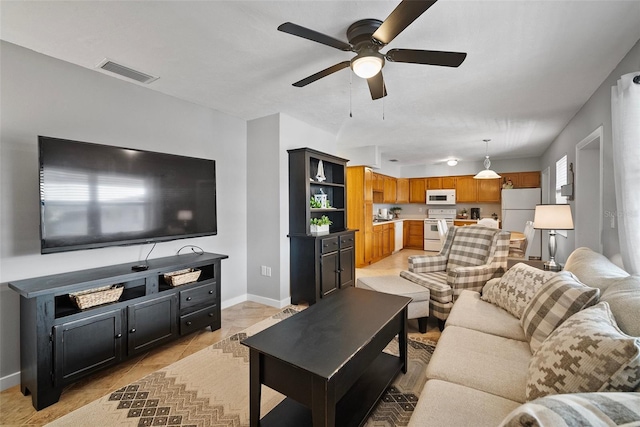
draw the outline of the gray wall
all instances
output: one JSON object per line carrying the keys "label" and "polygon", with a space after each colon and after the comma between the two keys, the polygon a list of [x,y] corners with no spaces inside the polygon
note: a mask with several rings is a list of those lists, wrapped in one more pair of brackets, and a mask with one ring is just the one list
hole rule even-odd
{"label": "gray wall", "polygon": [[[542,156],[541,163],[542,170],[550,166],[551,173],[550,187],[555,189],[555,162],[566,153],[568,163],[576,163],[576,145],[600,126],[603,125],[603,143],[604,165],[603,169],[604,177],[603,191],[604,196],[602,217],[604,221],[603,236],[603,252],[605,256],[610,257],[620,252],[617,226],[612,229],[607,215],[617,210],[616,206],[613,167],[613,158],[611,120],[611,88],[622,75],[640,70],[640,40],[629,52],[567,125]],[[575,232],[569,231],[567,238],[557,236],[557,260],[563,262],[574,248],[575,244]],[[548,239],[543,239],[543,247],[547,247]],[[598,197],[595,188],[592,197]],[[575,202],[571,202],[573,211]]]}
{"label": "gray wall", "polygon": [[246,295],[247,271],[247,171],[246,122],[215,111],[149,90],[141,85],[126,82],[1,41],[0,48],[1,125],[0,133],[0,389],[19,383],[19,296],[7,287],[8,281],[143,259],[152,245],[116,247],[56,254],[39,255],[38,173],[37,134],[163,152],[215,159],[217,170],[218,236],[181,240],[157,244],[150,258],[172,255],[185,244],[199,245],[206,251],[228,254],[230,258],[222,262],[222,294],[223,306]]}
{"label": "gray wall", "polygon": [[[327,132],[309,125],[288,115],[280,113],[249,121],[247,127],[247,140],[248,150],[247,167],[248,227],[248,299],[276,306],[282,307],[290,303],[289,280],[289,240],[287,236],[289,230],[288,175],[288,149],[308,147],[330,154],[336,154],[336,138]],[[271,267],[272,277],[265,277],[260,274],[261,266]]]}

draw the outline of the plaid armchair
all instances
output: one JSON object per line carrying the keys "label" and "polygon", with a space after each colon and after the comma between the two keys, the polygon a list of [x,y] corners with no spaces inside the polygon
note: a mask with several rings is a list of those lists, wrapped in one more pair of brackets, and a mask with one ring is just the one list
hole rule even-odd
{"label": "plaid armchair", "polygon": [[399,276],[430,289],[430,309],[431,315],[439,319],[442,325],[447,318],[455,301],[463,289],[481,291],[486,282],[493,278],[502,276],[506,270],[510,233],[501,230],[479,226],[469,226],[465,227],[451,227],[448,232],[442,250],[436,255],[424,255],[410,256],[408,260],[409,266],[407,271],[401,271]]}

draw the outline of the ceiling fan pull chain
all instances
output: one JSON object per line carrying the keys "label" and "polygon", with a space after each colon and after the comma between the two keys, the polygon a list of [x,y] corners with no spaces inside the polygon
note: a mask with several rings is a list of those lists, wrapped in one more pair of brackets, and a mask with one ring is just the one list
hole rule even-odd
{"label": "ceiling fan pull chain", "polygon": [[382,119],[384,122],[385,118],[385,95],[384,97],[385,88],[384,79],[381,79],[382,83],[382,91],[383,95],[382,100]]}
{"label": "ceiling fan pull chain", "polygon": [[352,115],[352,73],[350,70],[349,74],[350,78],[349,87],[349,99],[350,103],[349,108],[349,114],[350,118],[354,117]]}

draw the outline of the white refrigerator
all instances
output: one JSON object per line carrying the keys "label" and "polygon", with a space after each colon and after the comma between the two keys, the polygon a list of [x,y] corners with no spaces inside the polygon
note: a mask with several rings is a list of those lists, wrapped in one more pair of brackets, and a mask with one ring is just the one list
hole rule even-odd
{"label": "white refrigerator", "polygon": [[[502,206],[502,229],[508,231],[519,231],[523,233],[526,221],[534,221],[535,206],[541,203],[541,188],[531,188],[529,189],[503,189],[501,194]],[[541,230],[535,230],[535,232],[529,256],[541,257]]]}

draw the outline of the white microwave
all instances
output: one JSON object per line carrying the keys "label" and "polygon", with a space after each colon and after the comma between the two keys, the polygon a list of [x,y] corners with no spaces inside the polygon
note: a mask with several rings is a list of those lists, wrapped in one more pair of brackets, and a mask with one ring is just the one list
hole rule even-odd
{"label": "white microwave", "polygon": [[441,189],[439,190],[426,190],[426,204],[431,205],[456,205],[456,189]]}

